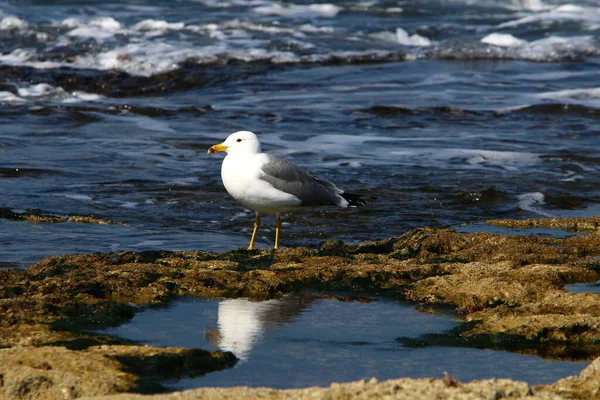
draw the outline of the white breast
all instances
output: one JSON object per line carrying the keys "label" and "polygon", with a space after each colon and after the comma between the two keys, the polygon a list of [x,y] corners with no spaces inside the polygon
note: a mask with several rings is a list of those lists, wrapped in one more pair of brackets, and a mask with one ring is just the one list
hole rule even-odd
{"label": "white breast", "polygon": [[292,212],[296,207],[300,206],[301,202],[297,197],[276,189],[269,183],[259,178],[262,173],[261,167],[266,161],[266,155],[262,154],[228,154],[223,161],[221,173],[223,184],[230,195],[236,200],[246,207],[259,212],[272,215],[279,212]]}

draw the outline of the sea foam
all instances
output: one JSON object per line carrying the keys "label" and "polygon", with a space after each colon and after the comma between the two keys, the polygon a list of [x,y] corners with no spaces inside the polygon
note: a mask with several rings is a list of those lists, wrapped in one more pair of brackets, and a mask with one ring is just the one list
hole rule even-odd
{"label": "sea foam", "polygon": [[28,23],[19,18],[15,16],[8,16],[3,18],[0,22],[0,30],[22,30],[27,29],[28,25]]}
{"label": "sea foam", "polygon": [[321,4],[299,5],[292,4],[285,6],[275,3],[268,5],[254,8],[253,12],[263,15],[271,15],[295,18],[313,18],[322,17],[331,18],[336,16],[341,11],[341,7],[331,4]]}
{"label": "sea foam", "polygon": [[122,30],[121,24],[112,17],[96,17],[87,22],[83,22],[75,19],[71,19],[67,22],[72,26],[76,27],[67,33],[68,35],[74,37],[78,37],[98,39],[107,39],[113,37]]}
{"label": "sea foam", "polygon": [[570,4],[565,4],[546,11],[533,14],[514,20],[502,23],[496,26],[501,29],[516,27],[527,24],[541,23],[560,22],[568,21],[575,22],[581,22],[587,25],[588,29],[597,29],[600,23],[600,8],[596,7],[587,7]]}
{"label": "sea foam", "polygon": [[484,43],[502,47],[516,47],[526,45],[528,42],[525,40],[520,39],[510,34],[496,33],[491,33],[480,40]]}
{"label": "sea foam", "polygon": [[557,100],[568,103],[575,104],[581,104],[592,107],[600,108],[600,87],[591,88],[573,89],[538,93],[536,97],[544,99]]}

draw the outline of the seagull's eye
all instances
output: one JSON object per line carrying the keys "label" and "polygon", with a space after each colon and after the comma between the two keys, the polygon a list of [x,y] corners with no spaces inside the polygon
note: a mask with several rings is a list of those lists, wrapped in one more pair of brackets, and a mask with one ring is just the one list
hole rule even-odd
{"label": "seagull's eye", "polygon": [[243,140],[238,138],[238,139],[235,141],[240,142]]}

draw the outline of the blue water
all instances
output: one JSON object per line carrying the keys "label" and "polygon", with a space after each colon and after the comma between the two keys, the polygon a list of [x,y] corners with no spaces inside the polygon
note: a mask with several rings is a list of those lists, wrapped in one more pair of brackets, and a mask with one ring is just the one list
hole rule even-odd
{"label": "blue water", "polygon": [[306,294],[299,294],[262,302],[243,299],[183,299],[165,308],[147,310],[138,314],[127,324],[103,332],[139,341],[155,346],[175,346],[232,351],[240,360],[233,368],[196,378],[189,378],[165,383],[169,388],[180,389],[205,386],[242,386],[288,388],[313,386],[375,377],[380,380],[402,377],[442,377],[447,373],[463,381],[490,378],[510,378],[536,384],[549,383],[568,375],[578,374],[588,363],[582,362],[560,362],[502,351],[446,347],[406,348],[394,339],[401,337],[415,338],[426,333],[443,333],[457,326],[458,322],[448,316],[417,312],[412,306],[387,300],[342,302]]}
{"label": "blue water", "polygon": [[[127,224],[103,228],[22,223],[0,223],[1,256],[3,265],[30,263],[48,254],[146,248],[149,241],[166,248],[228,250],[247,245],[254,214],[233,201],[223,189],[219,174],[222,155],[206,156],[206,149],[237,129],[256,131],[266,151],[286,158],[348,190],[379,197],[365,208],[311,210],[284,218],[282,246],[317,246],[324,239],[356,241],[389,237],[420,226],[458,226],[494,218],[559,217],[597,215],[600,196],[599,121],[600,92],[599,43],[600,9],[596,1],[408,1],[336,2],[326,3],[230,0],[172,1],[26,1],[0,3],[0,206],[16,210],[34,209],[59,216],[90,215]],[[272,247],[274,221],[264,218],[257,246]]]}
{"label": "blue water", "polygon": [[560,239],[581,235],[584,233],[570,232],[562,229],[552,228],[512,228],[479,223],[481,224],[467,224],[455,227],[455,230],[460,233],[470,233],[483,232],[506,235],[517,235],[526,236],[531,235],[558,238],[562,238]]}

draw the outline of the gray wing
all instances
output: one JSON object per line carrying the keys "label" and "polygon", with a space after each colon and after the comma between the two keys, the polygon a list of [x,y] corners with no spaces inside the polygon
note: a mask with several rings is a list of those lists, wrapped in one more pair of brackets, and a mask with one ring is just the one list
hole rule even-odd
{"label": "gray wing", "polygon": [[343,207],[347,207],[349,202],[340,195],[344,192],[338,188],[331,182],[327,180],[315,177],[307,173],[287,160],[268,155],[268,162],[262,166],[263,173],[260,178],[269,183],[275,188],[282,191],[293,195],[300,199],[303,206],[336,205]]}

